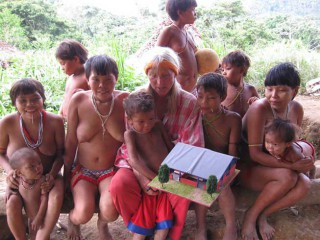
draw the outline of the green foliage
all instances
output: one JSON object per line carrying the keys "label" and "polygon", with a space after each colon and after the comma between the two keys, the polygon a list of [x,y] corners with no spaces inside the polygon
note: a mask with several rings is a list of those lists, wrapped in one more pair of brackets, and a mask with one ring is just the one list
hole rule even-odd
{"label": "green foliage", "polygon": [[212,197],[212,194],[216,191],[217,187],[217,177],[213,175],[210,175],[206,183],[206,185],[207,193],[211,195]]}
{"label": "green foliage", "polygon": [[25,47],[27,44],[28,40],[25,34],[25,30],[21,25],[22,20],[16,15],[11,13],[12,12],[8,9],[2,9],[0,12],[0,40],[4,41],[11,44],[21,48]]}
{"label": "green foliage", "polygon": [[162,183],[162,188],[163,186],[163,184],[168,182],[169,180],[170,173],[170,169],[167,164],[163,164],[162,166],[161,164],[158,174],[158,178],[160,183]]}

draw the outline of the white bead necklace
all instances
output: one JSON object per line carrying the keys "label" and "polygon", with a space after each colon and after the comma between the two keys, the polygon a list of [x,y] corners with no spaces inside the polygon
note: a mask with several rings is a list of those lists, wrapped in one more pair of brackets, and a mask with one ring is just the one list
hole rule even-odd
{"label": "white bead necklace", "polygon": [[96,99],[95,100],[94,96],[92,92],[91,98],[94,109],[98,116],[101,122],[101,126],[103,131],[103,139],[107,130],[105,125],[108,119],[112,113],[114,106],[114,96],[112,93],[112,98],[109,113],[105,115],[104,115],[100,113],[97,106]]}

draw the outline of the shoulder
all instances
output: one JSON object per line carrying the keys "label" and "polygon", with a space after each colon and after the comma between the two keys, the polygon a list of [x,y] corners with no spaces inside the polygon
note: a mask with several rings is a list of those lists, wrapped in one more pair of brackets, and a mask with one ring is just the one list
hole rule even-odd
{"label": "shoulder", "polygon": [[46,110],[46,117],[49,123],[60,124],[62,124],[63,127],[63,117],[60,115],[54,113],[48,112]]}
{"label": "shoulder", "polygon": [[160,46],[168,46],[170,44],[171,40],[174,36],[175,35],[175,31],[173,30],[171,25],[169,26],[167,26],[163,28],[158,37],[157,41],[157,45]]}
{"label": "shoulder", "polygon": [[122,101],[126,98],[128,97],[129,93],[130,92],[124,91],[114,90],[114,94],[115,100]]}
{"label": "shoulder", "polygon": [[303,106],[298,102],[294,100],[292,100],[289,104],[289,106],[291,109],[292,110],[300,112],[303,112]]}
{"label": "shoulder", "polygon": [[257,94],[257,91],[255,87],[252,85],[248,83],[245,83],[244,88],[245,86],[245,91],[249,92],[250,93],[254,96],[258,95]]}
{"label": "shoulder", "polygon": [[233,111],[227,110],[225,110],[225,116],[227,119],[227,120],[231,119],[229,120],[236,121],[241,121],[241,116],[237,113]]}
{"label": "shoulder", "polygon": [[12,124],[15,119],[18,119],[18,115],[17,112],[13,112],[15,113],[11,113],[5,116],[1,119],[0,120],[0,125],[4,126],[8,126]]}

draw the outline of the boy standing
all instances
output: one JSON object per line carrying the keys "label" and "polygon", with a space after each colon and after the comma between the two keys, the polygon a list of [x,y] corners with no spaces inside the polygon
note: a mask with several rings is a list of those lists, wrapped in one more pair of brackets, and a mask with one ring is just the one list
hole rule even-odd
{"label": "boy standing", "polygon": [[69,76],[66,83],[65,92],[64,98],[60,108],[59,113],[67,121],[68,109],[70,101],[73,94],[79,91],[84,90],[89,90],[89,87],[87,79],[85,75],[84,67],[84,63],[85,63],[88,57],[88,50],[79,42],[75,40],[70,39],[66,39],[60,43],[56,50],[55,56],[57,60],[61,66],[63,71]]}
{"label": "boy standing", "polygon": [[169,47],[173,49],[177,53],[181,59],[182,66],[177,76],[177,80],[180,84],[183,89],[189,92],[195,91],[195,87],[198,73],[196,60],[195,53],[197,50],[195,43],[190,33],[185,29],[185,25],[189,24],[193,24],[196,18],[195,7],[196,9],[197,4],[195,0],[168,0],[166,6],[166,10],[173,22],[172,24],[164,28],[158,38],[156,45],[160,46]]}
{"label": "boy standing", "polygon": [[43,166],[41,160],[39,156],[34,150],[25,147],[18,150],[13,154],[9,161],[11,166],[14,171],[14,177],[19,181],[18,193],[8,187],[6,191],[6,198],[9,198],[11,194],[20,194],[23,200],[24,208],[28,218],[28,223],[29,233],[31,240],[34,240],[36,237],[37,230],[42,227],[47,209],[48,203],[48,193],[43,190],[41,186],[45,181],[45,177],[43,174]]}
{"label": "boy standing", "polygon": [[[203,121],[203,126],[205,138],[205,147],[214,151],[234,156],[238,156],[237,144],[240,142],[241,126],[241,118],[237,113],[227,110],[221,106],[221,102],[225,99],[227,92],[227,81],[222,75],[215,73],[207,73],[200,77],[197,84],[197,90],[198,96],[197,101],[202,113]],[[237,240],[237,231],[235,217],[235,202],[233,194],[229,185],[221,191],[219,198],[219,205],[226,221],[226,226],[223,239],[226,240]],[[198,225],[196,238],[197,240],[206,239],[206,223],[205,219],[207,208],[198,204],[195,209],[196,211],[197,223]]]}
{"label": "boy standing", "polygon": [[[169,229],[172,225],[172,221],[173,217],[172,208],[166,193],[157,191],[147,186],[147,182],[142,180],[141,175],[147,177],[150,181],[157,175],[160,165],[174,145],[171,141],[161,122],[156,120],[155,106],[154,99],[152,95],[142,91],[131,93],[128,98],[124,100],[124,108],[128,118],[128,122],[130,129],[125,132],[124,136],[129,158],[129,162],[144,192],[141,203],[137,211],[133,216],[128,225],[128,229],[134,233],[133,239],[145,239],[145,235],[152,235],[155,231],[155,239],[166,239]],[[146,168],[141,168],[142,164]]]}
{"label": "boy standing", "polygon": [[244,79],[250,66],[250,60],[248,56],[243,52],[238,50],[231,52],[223,58],[222,63],[223,74],[227,80],[228,84],[227,93],[226,99],[222,103],[226,108],[232,111],[238,112],[242,118],[250,106],[251,103],[259,98],[259,96],[254,86],[246,83]]}

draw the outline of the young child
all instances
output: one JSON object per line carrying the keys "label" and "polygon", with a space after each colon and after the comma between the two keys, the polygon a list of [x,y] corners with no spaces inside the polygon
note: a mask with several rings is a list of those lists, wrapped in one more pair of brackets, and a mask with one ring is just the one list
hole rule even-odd
{"label": "young child", "polygon": [[243,52],[238,50],[231,52],[223,58],[222,63],[223,74],[227,80],[228,84],[227,92],[227,96],[222,105],[228,109],[235,112],[239,113],[242,118],[252,102],[260,98],[255,88],[255,87],[245,82],[244,79],[250,66],[250,60],[248,56]]}
{"label": "young child", "polygon": [[182,66],[177,77],[177,79],[183,89],[189,92],[195,91],[195,87],[198,73],[196,60],[195,55],[197,49],[194,41],[191,35],[184,27],[189,24],[193,24],[196,18],[195,8],[197,7],[197,2],[194,0],[168,0],[166,6],[166,10],[173,22],[172,24],[164,28],[160,34],[157,41],[157,45],[171,48],[178,54],[181,59]]}
{"label": "young child", "polygon": [[[35,239],[37,230],[43,226],[44,222],[44,218],[47,210],[48,202],[48,193],[41,189],[41,185],[45,182],[45,177],[43,174],[43,166],[40,158],[38,154],[33,150],[25,147],[18,150],[13,154],[9,160],[11,166],[14,171],[14,177],[18,179],[19,183],[18,192],[22,198],[25,211],[27,215],[28,219],[29,234],[31,239]],[[15,192],[8,187],[6,192]],[[11,194],[17,194],[16,192]]]}
{"label": "young child", "polygon": [[[281,160],[293,163],[308,156],[312,156],[315,160],[315,150],[312,144],[308,142],[300,140],[296,141],[297,137],[297,133],[298,127],[293,124],[288,120],[284,120],[279,118],[276,118],[265,127],[265,148],[270,154],[276,158]],[[306,175],[313,179],[315,176],[315,168],[306,173]],[[293,150],[296,154],[292,154]]]}
{"label": "young child", "polygon": [[[124,100],[124,107],[128,120],[129,128],[124,135],[126,145],[128,152],[130,164],[144,192],[141,203],[138,210],[133,216],[128,225],[128,229],[134,233],[133,239],[145,239],[145,235],[153,235],[155,230],[155,239],[166,239],[169,229],[172,225],[173,215],[171,206],[166,193],[157,191],[146,185],[148,182],[144,181],[140,178],[140,174],[148,178],[150,181],[157,175],[160,165],[169,152],[174,146],[160,121],[156,120],[155,105],[153,96],[143,91],[139,91],[130,94],[128,98]],[[141,168],[142,164],[146,168]]]}
{"label": "young child", "polygon": [[[226,98],[227,90],[227,81],[221,74],[213,73],[208,73],[201,76],[197,82],[198,104],[201,109],[205,139],[205,147],[214,151],[234,156],[238,156],[237,145],[240,141],[241,125],[241,118],[237,113],[227,110],[221,106],[222,101]],[[237,239],[237,230],[235,218],[235,202],[233,194],[229,186],[222,190],[218,202],[226,221],[226,226],[223,239],[227,240]],[[206,222],[205,220],[207,208],[200,205],[196,205],[196,214],[198,226],[196,239],[206,239]]]}
{"label": "young child", "polygon": [[65,92],[64,98],[59,111],[59,114],[62,115],[65,120],[67,120],[68,110],[70,100],[73,94],[79,91],[84,90],[89,90],[88,82],[86,76],[85,77],[84,64],[88,57],[88,50],[79,42],[75,40],[69,39],[64,39],[59,45],[56,50],[55,56],[61,66],[63,71],[69,76],[66,83]]}

